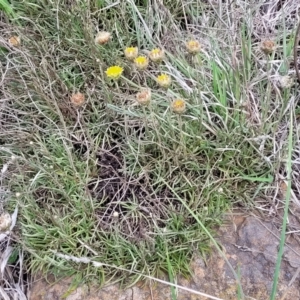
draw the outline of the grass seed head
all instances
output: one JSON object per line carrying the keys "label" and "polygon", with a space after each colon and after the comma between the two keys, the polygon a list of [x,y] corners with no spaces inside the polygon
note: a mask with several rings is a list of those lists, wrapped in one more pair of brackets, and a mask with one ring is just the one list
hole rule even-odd
{"label": "grass seed head", "polygon": [[156,48],[151,51],[150,50],[149,56],[150,60],[154,62],[159,63],[164,59],[165,55],[165,54],[164,50],[163,50],[159,48]]}
{"label": "grass seed head", "polygon": [[280,87],[283,89],[287,89],[292,87],[294,84],[295,83],[293,78],[291,76],[287,75],[283,76],[281,76],[279,80]]}
{"label": "grass seed head", "polygon": [[184,100],[181,99],[177,99],[173,101],[171,105],[172,110],[174,113],[181,114],[185,112],[186,110],[186,104]]}
{"label": "grass seed head", "polygon": [[8,41],[10,45],[10,46],[15,47],[19,47],[21,42],[21,40],[19,36],[14,36],[10,37]]}
{"label": "grass seed head", "polygon": [[148,105],[150,103],[151,99],[151,90],[149,89],[143,89],[141,92],[137,93],[136,98],[137,102],[141,105]]}
{"label": "grass seed head", "polygon": [[85,101],[85,97],[83,93],[78,92],[73,94],[72,95],[70,99],[71,103],[76,107],[79,107],[83,105]]}
{"label": "grass seed head", "polygon": [[12,222],[12,220],[10,214],[6,212],[5,212],[0,215],[0,233],[3,232],[7,231],[9,228]]}
{"label": "grass seed head", "polygon": [[124,51],[125,57],[129,60],[135,60],[133,59],[137,58],[138,54],[138,48],[136,47],[127,47]]}
{"label": "grass seed head", "polygon": [[191,54],[196,54],[200,52],[201,51],[201,47],[200,43],[196,40],[189,40],[186,44],[187,51]]}
{"label": "grass seed head", "polygon": [[144,56],[138,56],[138,57],[134,59],[134,63],[137,69],[141,70],[145,70],[148,66],[149,64],[148,58]]}
{"label": "grass seed head", "polygon": [[122,67],[118,66],[112,66],[108,68],[105,72],[108,78],[115,80],[119,79],[122,74],[124,69]]}
{"label": "grass seed head", "polygon": [[111,34],[110,33],[105,31],[100,31],[102,32],[98,32],[95,38],[95,43],[98,44],[103,45],[107,43],[108,43],[111,38]]}
{"label": "grass seed head", "polygon": [[276,48],[275,42],[271,40],[265,40],[261,42],[260,49],[267,55],[268,55],[274,52]]}
{"label": "grass seed head", "polygon": [[170,86],[171,82],[171,77],[169,75],[165,74],[159,74],[161,75],[157,76],[156,80],[159,86],[164,88],[168,88]]}

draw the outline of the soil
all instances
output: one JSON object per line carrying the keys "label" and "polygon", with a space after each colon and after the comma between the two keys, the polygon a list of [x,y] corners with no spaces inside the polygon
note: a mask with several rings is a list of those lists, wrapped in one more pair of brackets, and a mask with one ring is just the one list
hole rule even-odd
{"label": "soil", "polygon": [[[218,241],[231,265],[239,274],[244,295],[244,299],[266,300],[270,297],[279,244],[280,222],[277,223],[275,219],[265,220],[239,212],[227,216],[225,224],[218,229]],[[43,278],[36,279],[31,286],[29,300],[57,300],[61,299],[72,300],[158,300],[172,299],[171,288],[164,284],[152,281],[140,282],[130,288],[122,289],[116,284],[100,288],[96,286],[92,287],[82,285],[71,291],[70,286],[72,279],[68,278],[56,283],[49,277],[47,281]],[[177,284],[224,300],[232,300],[237,299],[237,285],[236,280],[229,266],[215,249],[208,259],[204,260],[196,256],[193,261],[191,266],[193,273],[192,278],[178,278]],[[297,217],[292,214],[289,218],[288,231],[280,273],[276,299],[283,300],[300,299],[300,241],[293,228],[299,228],[300,224]],[[178,300],[204,300],[210,298],[179,289],[176,292]]]}

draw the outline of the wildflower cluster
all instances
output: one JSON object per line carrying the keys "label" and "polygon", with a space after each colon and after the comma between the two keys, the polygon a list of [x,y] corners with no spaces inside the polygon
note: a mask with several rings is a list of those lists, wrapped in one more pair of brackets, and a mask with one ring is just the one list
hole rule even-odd
{"label": "wildflower cluster", "polygon": [[[137,71],[147,70],[150,61],[157,65],[161,64],[165,58],[165,51],[160,48],[155,48],[150,51],[147,56],[139,54],[139,50],[138,47],[131,46],[124,49],[125,58],[130,61]],[[122,76],[124,69],[118,65],[108,66],[105,72],[107,78],[117,81]],[[144,106],[149,104],[151,101],[151,90],[148,88],[141,88],[141,91],[136,94],[136,102]],[[171,86],[172,81],[171,76],[165,73],[161,73],[156,78],[157,85],[162,88],[167,89]],[[106,45],[111,39],[111,34],[105,30],[97,33],[94,40],[96,45]],[[186,102],[182,99],[176,99],[171,104],[171,110],[175,113],[181,114],[185,112],[186,108]],[[191,40],[186,42],[185,46],[188,53],[194,55],[201,51],[201,44],[196,40]],[[70,101],[74,107],[79,108],[85,103],[85,95],[79,92],[71,94]],[[11,45],[16,46],[21,43],[18,37],[12,37],[9,41]]]}
{"label": "wildflower cluster", "polygon": [[128,60],[133,61],[135,67],[139,70],[145,70],[148,68],[149,64],[149,60],[156,63],[161,63],[163,60],[165,56],[164,54],[164,50],[160,49],[161,48],[156,48],[149,52],[149,53],[148,57],[143,55],[139,55],[137,47],[129,47],[124,50],[124,52],[125,56]]}
{"label": "wildflower cluster", "polygon": [[[149,52],[148,57],[144,55],[139,55],[138,47],[129,47],[124,50],[124,54],[127,59],[132,62],[137,70],[147,70],[150,61],[156,64],[162,63],[165,58],[165,50],[158,48],[154,48]],[[148,105],[151,100],[151,90],[147,88],[143,88],[136,96],[136,101],[141,105]],[[165,73],[160,73],[156,78],[157,83],[161,88],[168,89],[172,82],[171,76]],[[180,99],[175,99],[171,105],[172,112],[180,114],[184,113],[186,109],[186,104],[184,100]],[[195,40],[190,40],[185,44],[188,53],[194,55],[201,51],[201,46],[199,42]]]}

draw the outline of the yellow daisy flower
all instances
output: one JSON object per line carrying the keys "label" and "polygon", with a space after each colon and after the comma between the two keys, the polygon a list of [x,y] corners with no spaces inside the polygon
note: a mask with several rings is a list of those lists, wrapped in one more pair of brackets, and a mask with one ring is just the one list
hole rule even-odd
{"label": "yellow daisy flower", "polygon": [[114,80],[115,80],[119,79],[123,72],[123,68],[119,66],[111,66],[113,67],[109,67],[105,72],[108,78],[110,78]]}
{"label": "yellow daisy flower", "polygon": [[162,75],[157,76],[156,80],[159,85],[160,86],[164,88],[168,88],[170,86],[171,82],[171,77],[169,75],[165,74],[160,74]]}
{"label": "yellow daisy flower", "polygon": [[136,98],[137,102],[141,105],[148,105],[150,103],[151,99],[151,90],[149,89],[143,89],[141,92],[137,93]]}
{"label": "yellow daisy flower", "polygon": [[175,113],[180,114],[184,113],[186,109],[186,104],[184,100],[180,99],[177,99],[173,101],[171,105],[171,108]]}
{"label": "yellow daisy flower", "polygon": [[200,52],[201,48],[201,47],[200,43],[196,40],[191,40],[186,43],[186,47],[189,53],[191,54],[195,54],[199,52]]}
{"label": "yellow daisy flower", "polygon": [[148,66],[149,62],[147,57],[143,56],[138,56],[138,57],[134,59],[134,63],[136,67],[140,70],[145,70]]}
{"label": "yellow daisy flower", "polygon": [[161,62],[164,58],[165,57],[164,50],[157,48],[156,48],[151,51],[150,51],[149,55],[150,59],[154,62]]}
{"label": "yellow daisy flower", "polygon": [[138,55],[138,48],[136,47],[127,47],[124,51],[125,57],[129,60],[134,60]]}

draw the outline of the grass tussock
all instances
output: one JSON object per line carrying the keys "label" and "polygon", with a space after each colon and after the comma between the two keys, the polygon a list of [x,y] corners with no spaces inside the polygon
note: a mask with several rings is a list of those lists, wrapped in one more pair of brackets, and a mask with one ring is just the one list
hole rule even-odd
{"label": "grass tussock", "polygon": [[[19,205],[18,241],[29,254],[27,265],[32,270],[51,271],[58,275],[80,274],[87,280],[98,278],[101,283],[108,279],[127,280],[127,274],[109,267],[95,268],[90,264],[82,264],[63,259],[64,255],[91,258],[95,261],[150,275],[189,273],[189,262],[195,250],[205,255],[210,247],[210,242],[204,229],[187,210],[186,206],[196,215],[209,232],[219,224],[223,213],[236,205],[267,210],[277,205],[274,189],[270,184],[280,179],[281,162],[284,158],[289,112],[300,96],[293,84],[293,67],[292,63],[296,16],[299,5],[295,1],[249,4],[245,1],[219,5],[208,2],[196,1],[149,1],[64,1],[16,2],[7,12],[10,18],[2,14],[1,25],[3,32],[1,39],[2,86],[0,108],[0,162],[2,166],[15,156],[1,182],[6,194],[3,203],[7,210]],[[133,275],[132,282],[141,275]],[[260,203],[254,201],[260,195]]]}

